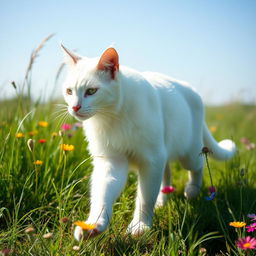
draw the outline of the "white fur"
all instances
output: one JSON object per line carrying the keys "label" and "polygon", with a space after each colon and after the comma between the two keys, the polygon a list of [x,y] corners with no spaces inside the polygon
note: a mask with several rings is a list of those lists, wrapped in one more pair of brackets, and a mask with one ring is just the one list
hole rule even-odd
{"label": "white fur", "polygon": [[[203,158],[200,153],[203,146],[208,146],[213,152],[213,156],[219,159],[226,159],[232,156],[235,151],[235,144],[227,140],[219,145],[213,139],[204,123],[204,112],[202,100],[195,90],[183,82],[180,82],[162,74],[149,72],[141,72],[122,66],[114,79],[110,79],[105,72],[100,72],[96,70],[98,59],[83,58],[76,64],[70,65],[67,79],[63,87],[64,96],[67,103],[69,112],[79,120],[83,121],[83,126],[88,142],[88,148],[93,158],[94,169],[91,179],[91,207],[89,216],[86,223],[97,223],[96,233],[103,232],[107,228],[112,212],[112,205],[124,187],[130,163],[138,168],[138,189],[134,216],[128,228],[128,232],[135,234],[140,233],[151,226],[153,213],[154,205],[163,205],[166,198],[160,191],[160,187],[170,185],[170,171],[168,165],[170,161],[179,160],[185,169],[189,169],[189,180],[185,189],[185,197],[192,198],[198,194],[202,181]],[[84,97],[85,90],[92,87],[99,89],[94,95]],[[81,228],[77,227],[75,234],[75,239],[80,240],[82,236]],[[82,117],[77,115],[71,108],[79,103],[82,107],[78,112]],[[73,89],[73,95],[66,95],[66,88]]]}

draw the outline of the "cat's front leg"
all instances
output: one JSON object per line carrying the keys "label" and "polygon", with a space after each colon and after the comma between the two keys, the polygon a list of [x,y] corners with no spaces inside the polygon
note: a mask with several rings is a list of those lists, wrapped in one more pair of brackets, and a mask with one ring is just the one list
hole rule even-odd
{"label": "cat's front leg", "polygon": [[[119,195],[126,182],[128,170],[128,162],[126,158],[122,156],[113,156],[111,157],[95,157],[93,162],[94,168],[91,179],[91,197],[90,201],[91,203],[89,216],[85,223],[90,224],[94,224],[96,225],[95,229],[88,231],[87,236],[93,236],[98,234],[104,231],[107,227],[112,214],[112,206],[114,202]],[[81,240],[84,235],[82,230],[80,227],[76,227],[74,235],[77,240]]]}
{"label": "cat's front leg", "polygon": [[165,166],[165,161],[160,159],[156,161],[151,161],[141,167],[139,171],[138,182],[138,188],[135,208],[133,220],[131,222],[128,227],[127,232],[135,235],[139,235],[143,233],[143,232],[151,227],[154,208],[155,203],[159,192]]}

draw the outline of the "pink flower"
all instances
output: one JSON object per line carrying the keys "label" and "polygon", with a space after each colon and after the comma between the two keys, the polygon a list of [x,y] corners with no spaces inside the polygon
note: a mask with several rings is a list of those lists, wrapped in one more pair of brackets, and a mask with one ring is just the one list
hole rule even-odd
{"label": "pink flower", "polygon": [[256,231],[256,222],[254,223],[253,223],[248,226],[246,226],[247,232],[254,232],[255,229]]}
{"label": "pink flower", "polygon": [[236,246],[241,249],[244,250],[252,249],[256,249],[256,239],[249,236],[248,236],[244,238],[239,238],[236,242]]}
{"label": "pink flower", "polygon": [[161,191],[162,193],[167,194],[171,193],[175,191],[175,188],[171,186],[165,186]]}
{"label": "pink flower", "polygon": [[71,129],[71,125],[66,123],[65,123],[61,125],[61,130],[66,131]]}
{"label": "pink flower", "polygon": [[251,142],[245,137],[241,137],[240,140],[241,143],[245,145],[249,144]]}

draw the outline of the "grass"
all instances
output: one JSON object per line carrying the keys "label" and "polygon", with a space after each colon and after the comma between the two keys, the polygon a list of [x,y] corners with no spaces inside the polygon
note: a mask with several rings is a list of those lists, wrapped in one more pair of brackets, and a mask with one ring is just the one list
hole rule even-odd
{"label": "grass", "polygon": [[[255,142],[256,112],[256,106],[233,104],[226,106],[206,108],[206,116],[207,122],[216,139],[232,138],[236,142],[238,149],[236,156],[228,162],[219,162],[209,159],[209,165],[214,185],[217,189],[217,194],[214,200],[208,201],[204,198],[208,195],[207,189],[211,184],[206,165],[202,191],[198,198],[192,201],[187,201],[183,195],[183,189],[187,179],[187,174],[178,163],[172,163],[173,184],[177,191],[170,195],[167,205],[162,208],[156,210],[152,230],[139,237],[133,237],[126,234],[125,230],[132,217],[136,187],[136,173],[130,172],[126,187],[114,206],[114,213],[108,230],[97,237],[78,243],[73,238],[73,222],[79,220],[85,220],[89,211],[89,195],[88,191],[89,179],[92,169],[90,157],[86,150],[86,142],[83,135],[82,128],[76,126],[73,119],[65,121],[73,125],[70,130],[59,132],[61,128],[61,119],[55,119],[53,114],[56,102],[41,103],[33,101],[18,91],[16,98],[0,102],[0,136],[1,140],[0,155],[0,251],[6,249],[4,255],[17,255],[189,255],[254,255],[255,250],[242,251],[236,247],[235,242],[238,238],[248,235],[255,237],[256,233],[246,233],[245,228],[237,229],[227,225],[232,221],[244,221],[249,225],[248,213],[256,213],[256,158],[255,149],[248,150],[239,140],[243,137]],[[75,145],[74,151],[64,151],[60,149],[61,144]],[[27,143],[29,139],[33,139],[33,151],[29,150]],[[48,127],[43,127],[39,125],[40,120],[48,122]],[[35,160],[42,160],[42,165],[34,165]],[[17,138],[16,133],[22,133],[23,137]],[[40,143],[39,139],[44,139],[45,143]]]}

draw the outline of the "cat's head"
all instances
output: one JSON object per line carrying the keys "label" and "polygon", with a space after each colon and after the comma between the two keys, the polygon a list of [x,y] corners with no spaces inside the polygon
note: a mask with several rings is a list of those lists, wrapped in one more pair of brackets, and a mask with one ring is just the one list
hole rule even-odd
{"label": "cat's head", "polygon": [[78,56],[63,46],[62,46],[65,56],[65,61],[68,67],[68,71],[66,79],[63,85],[63,92],[64,98],[68,106],[68,112],[77,119],[83,121],[93,116],[98,113],[104,114],[108,114],[111,109],[115,109],[115,107],[118,103],[119,93],[119,85],[118,81],[119,65],[118,54],[114,48],[109,48],[104,52],[100,58],[90,58]]}

